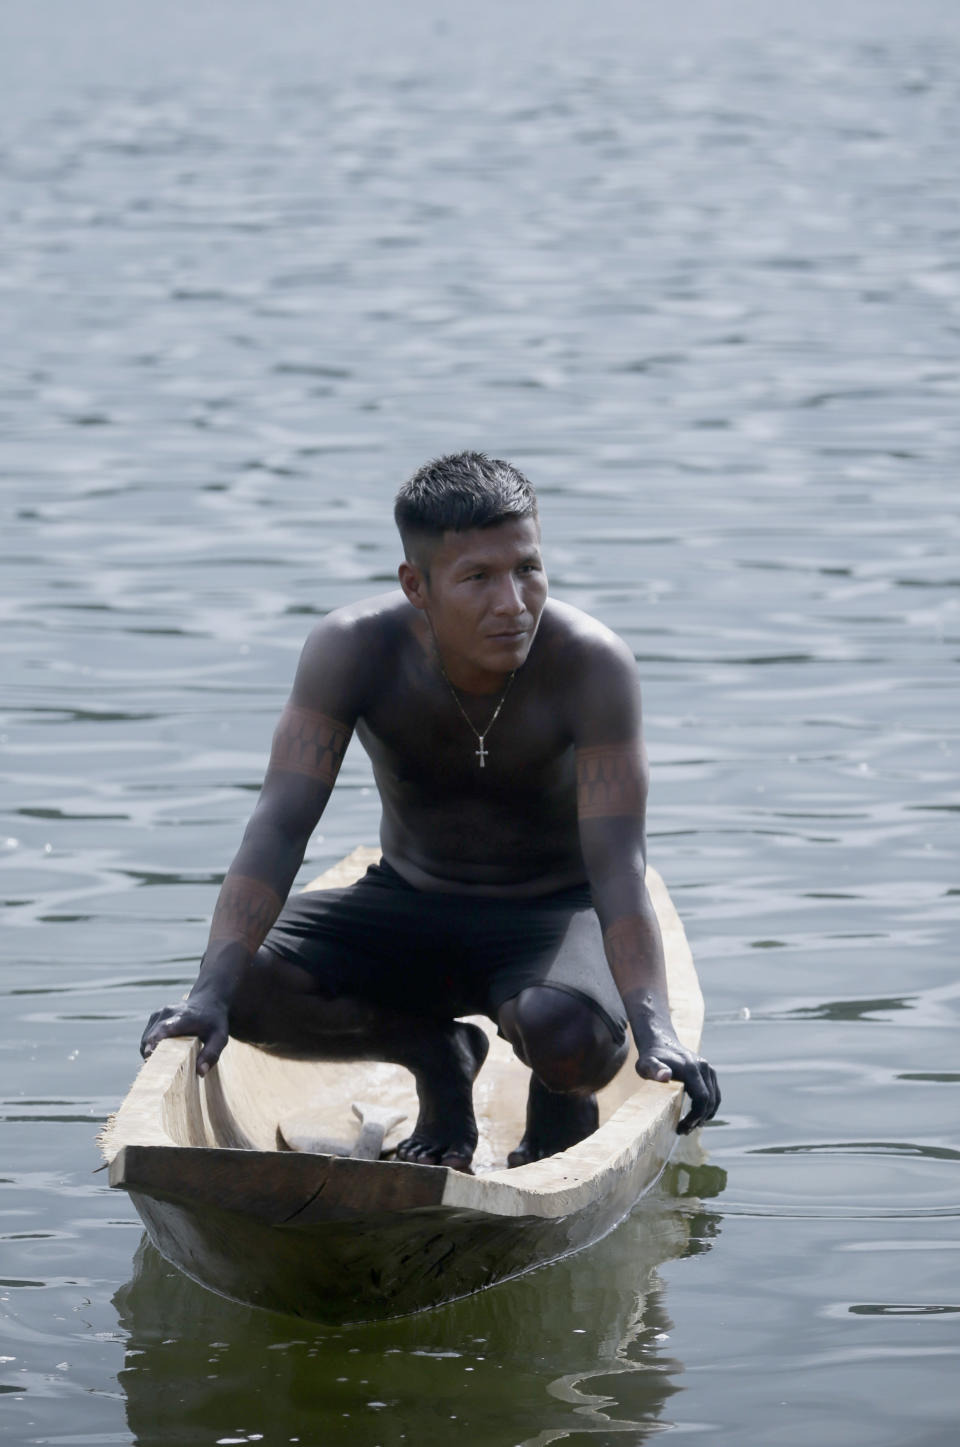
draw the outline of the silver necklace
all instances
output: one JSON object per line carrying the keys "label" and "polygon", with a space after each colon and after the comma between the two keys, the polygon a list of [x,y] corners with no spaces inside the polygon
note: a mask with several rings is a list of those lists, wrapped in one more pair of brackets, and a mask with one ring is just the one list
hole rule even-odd
{"label": "silver necklace", "polygon": [[485,747],[485,739],[498,718],[516,675],[517,670],[513,670],[510,674],[492,715],[483,731],[478,730],[464,708],[454,687],[446,672],[438,653],[437,658],[442,675],[461,714],[478,740],[479,746],[475,753],[479,760],[479,767],[483,770],[488,752]]}

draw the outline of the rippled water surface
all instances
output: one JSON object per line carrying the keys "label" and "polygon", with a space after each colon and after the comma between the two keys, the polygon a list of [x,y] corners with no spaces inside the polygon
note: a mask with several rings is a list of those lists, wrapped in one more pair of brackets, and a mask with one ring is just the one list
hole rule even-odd
{"label": "rippled water surface", "polygon": [[[459,1435],[485,1447],[644,1442],[661,1429],[722,1444],[946,1447],[956,1441],[960,1242],[957,1037],[960,352],[960,25],[952,4],[691,8],[673,17],[622,4],[460,7],[422,0],[331,14],[308,4],[48,4],[4,8],[0,46],[0,306],[2,893],[0,1061],[0,1438],[16,1443],[444,1443]],[[191,981],[216,891],[257,790],[273,722],[312,616],[383,587],[398,562],[388,505],[397,482],[428,455],[478,445],[516,460],[539,487],[553,590],[621,630],[640,662],[654,775],[650,849],[686,921],[708,1002],[705,1044],[725,1087],[722,1115],[617,1232],[583,1256],[444,1310],[390,1325],[331,1333],[239,1309],[192,1286],[145,1247],[131,1205],[96,1175],[95,1129],[128,1088],[143,1018]],[[377,810],[366,760],[353,750],[302,877],[376,835]]]}

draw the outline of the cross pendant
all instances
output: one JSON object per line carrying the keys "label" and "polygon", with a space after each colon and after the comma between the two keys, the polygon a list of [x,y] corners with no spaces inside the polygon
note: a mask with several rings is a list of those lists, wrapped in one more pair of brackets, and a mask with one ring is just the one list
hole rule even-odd
{"label": "cross pendant", "polygon": [[478,736],[480,745],[479,749],[475,751],[476,755],[479,759],[479,765],[482,770],[485,766],[485,759],[488,753],[485,749],[485,736]]}

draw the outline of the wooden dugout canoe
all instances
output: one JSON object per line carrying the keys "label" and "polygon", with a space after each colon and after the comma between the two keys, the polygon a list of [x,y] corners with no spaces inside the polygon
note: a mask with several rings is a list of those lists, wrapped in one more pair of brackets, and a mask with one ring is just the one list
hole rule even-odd
{"label": "wooden dugout canoe", "polygon": [[[377,1063],[305,1062],[278,1057],[231,1039],[217,1067],[202,1080],[195,1074],[196,1040],[167,1040],[144,1062],[127,1097],[100,1137],[111,1186],[126,1189],[160,1254],[204,1286],[240,1302],[328,1323],[354,1323],[404,1315],[467,1295],[577,1250],[606,1234],[659,1176],[672,1150],[683,1087],[639,1080],[631,1057],[600,1096],[601,1126],[591,1137],[552,1157],[508,1171],[505,1156],[522,1136],[528,1074],[487,1020],[476,1019],[491,1034],[491,1052],[476,1082],[475,1101],[480,1134],[474,1174],[392,1160],[366,1160],[283,1148],[307,1114],[318,1136],[349,1139],[358,1131],[350,1103],[360,1101],[403,1109],[409,1118],[386,1138],[385,1149],[409,1131],[417,1113],[413,1079],[403,1068]],[[699,1048],[704,1005],[684,930],[660,877],[650,869],[647,880],[664,937],[672,1016],[678,1035],[689,1048]],[[361,847],[308,887],[332,887],[352,883],[379,854]]]}

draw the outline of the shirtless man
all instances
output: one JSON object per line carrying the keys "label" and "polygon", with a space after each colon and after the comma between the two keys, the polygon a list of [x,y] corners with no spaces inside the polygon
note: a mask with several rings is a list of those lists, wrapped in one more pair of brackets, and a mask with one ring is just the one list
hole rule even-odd
{"label": "shirtless man", "polygon": [[[641,1077],[682,1081],[692,1105],[678,1129],[686,1133],[715,1115],[720,1099],[714,1070],[680,1043],[670,1022],[660,930],[644,884],[647,771],[635,661],[624,642],[582,611],[548,599],[535,495],[528,481],[509,464],[468,452],[429,463],[399,490],[395,513],[405,552],[397,591],[330,613],[308,637],[276,734],[260,798],[220,892],[198,978],[185,1002],[152,1014],[140,1046],[146,1056],[167,1036],[199,1036],[198,1073],[214,1065],[230,1034],[284,1055],[330,1059],[377,1059],[402,1064],[415,1075],[421,1109],[414,1131],[397,1149],[399,1159],[469,1170],[477,1139],[471,1088],[488,1049],[485,1033],[457,1016],[486,1013],[531,1071],[525,1135],[508,1159],[512,1166],[553,1154],[597,1128],[596,1095],[625,1059],[628,1024],[637,1044]],[[287,896],[355,730],[370,757],[382,802],[382,862],[350,889]]]}

